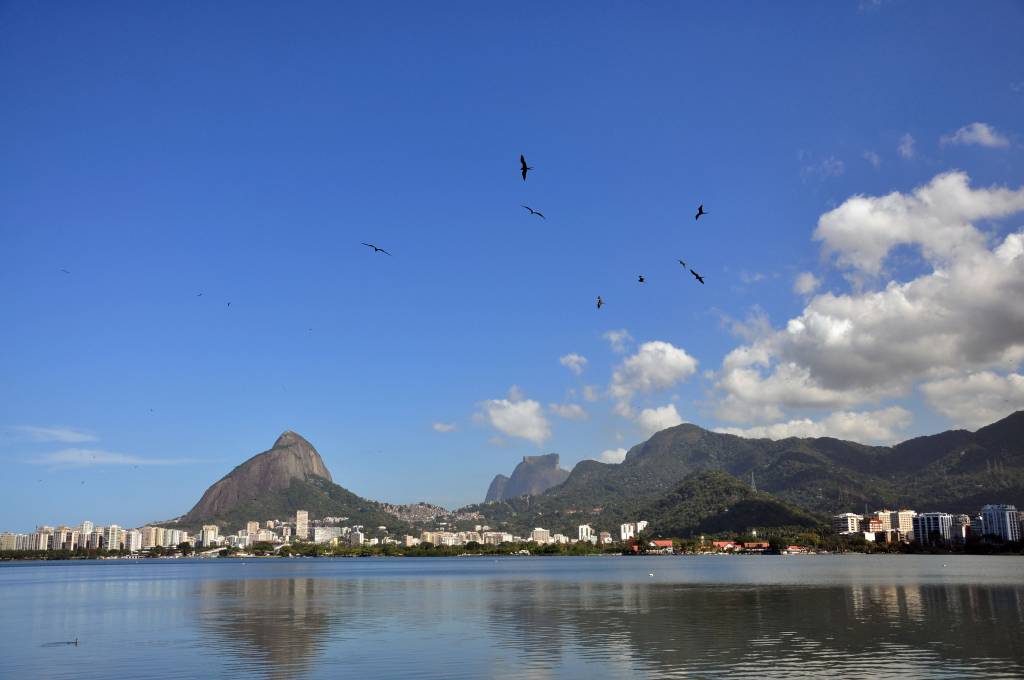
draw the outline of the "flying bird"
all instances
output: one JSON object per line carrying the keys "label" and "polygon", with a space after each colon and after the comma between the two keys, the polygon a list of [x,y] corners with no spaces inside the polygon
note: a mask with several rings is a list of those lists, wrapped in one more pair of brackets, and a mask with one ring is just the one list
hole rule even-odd
{"label": "flying bird", "polygon": [[681,266],[686,267],[686,263],[683,260],[679,259],[678,261]]}
{"label": "flying bird", "polygon": [[203,295],[202,291],[195,296],[199,297]]}
{"label": "flying bird", "polygon": [[638,282],[642,284],[643,283],[645,282],[645,278],[643,275],[639,275],[638,278]]}
{"label": "flying bird", "polygon": [[62,268],[60,271],[66,274],[70,274],[71,272],[68,270]]}
{"label": "flying bird", "polygon": [[706,283],[705,282],[703,277],[696,272],[691,269],[690,268],[690,273],[702,284]]}
{"label": "flying bird", "polygon": [[698,211],[695,215],[695,220],[698,220],[700,216],[707,214],[704,210],[703,204],[702,204],[698,207]]}
{"label": "flying bird", "polygon": [[599,295],[596,302],[597,309],[599,309],[605,304],[601,296]]}
{"label": "flying bird", "polygon": [[525,181],[527,177],[527,172],[533,169],[533,167],[527,165],[524,155],[521,154],[520,158],[521,166],[521,172],[523,180]]}
{"label": "flying bird", "polygon": [[530,215],[536,215],[543,219],[546,219],[544,215],[539,211],[535,210],[530,207],[526,205],[522,205],[522,208],[523,207],[529,211]]}
{"label": "flying bird", "polygon": [[229,300],[227,303],[227,307],[230,307],[231,306],[231,302]]}
{"label": "flying bird", "polygon": [[362,245],[369,247],[373,249],[375,253],[380,252],[390,256],[392,254],[387,251],[372,244],[363,242]]}

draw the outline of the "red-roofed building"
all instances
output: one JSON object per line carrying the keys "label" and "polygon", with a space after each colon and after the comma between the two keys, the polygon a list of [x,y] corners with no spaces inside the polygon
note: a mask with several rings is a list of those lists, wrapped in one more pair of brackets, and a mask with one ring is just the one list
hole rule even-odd
{"label": "red-roofed building", "polygon": [[674,550],[673,540],[668,540],[657,539],[651,541],[649,544],[649,552],[659,552],[667,554],[671,554]]}

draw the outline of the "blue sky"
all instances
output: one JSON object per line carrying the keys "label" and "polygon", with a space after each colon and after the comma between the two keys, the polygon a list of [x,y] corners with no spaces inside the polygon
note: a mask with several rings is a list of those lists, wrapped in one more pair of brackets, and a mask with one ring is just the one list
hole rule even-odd
{"label": "blue sky", "polygon": [[[773,4],[625,3],[394,5],[229,3],[207,8],[125,4],[42,6],[11,2],[0,7],[0,253],[0,456],[7,470],[0,528],[25,530],[37,523],[92,521],[133,525],[186,512],[209,484],[292,428],[314,442],[338,482],[369,498],[457,505],[481,499],[493,474],[510,471],[522,455],[555,450],[567,468],[584,457],[614,460],[656,427],[682,421],[754,435],[825,434],[885,442],[955,426],[974,427],[1024,406],[1024,297],[1015,295],[1024,263],[1015,250],[1023,223],[1024,11],[1019,3],[920,3],[895,1]],[[958,278],[992,284],[957,303]],[[579,375],[558,360],[574,353],[587,359]],[[525,184],[517,173],[520,152],[536,167]],[[605,334],[622,328],[630,337],[615,351]],[[702,287],[675,262],[679,257],[706,277]],[[361,242],[376,242],[395,256],[373,255]],[[525,214],[524,202],[546,213],[545,221]],[[699,202],[709,214],[694,223]]]}

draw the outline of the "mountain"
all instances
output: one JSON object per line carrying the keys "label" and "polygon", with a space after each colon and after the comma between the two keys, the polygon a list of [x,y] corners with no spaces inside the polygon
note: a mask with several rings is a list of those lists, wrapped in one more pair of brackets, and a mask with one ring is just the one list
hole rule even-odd
{"label": "mountain", "polygon": [[910,440],[893,446],[872,446],[831,438],[748,439],[684,424],[661,431],[629,451],[621,464],[608,464],[590,460],[580,461],[563,483],[529,498],[511,498],[470,508],[482,513],[486,521],[524,530],[532,526],[547,526],[559,530],[570,530],[583,521],[609,524],[642,518],[635,514],[673,491],[691,473],[707,470],[724,472],[801,509],[815,515],[888,507],[910,507],[923,511],[938,510],[974,513],[987,502],[1008,502],[1024,507],[1024,410],[977,431],[954,430]]}
{"label": "mountain", "polygon": [[404,524],[385,511],[380,503],[362,498],[332,481],[332,476],[313,445],[297,433],[286,431],[279,437],[271,448],[250,458],[211,486],[189,512],[174,522],[177,526],[197,527],[203,524],[216,524],[229,530],[240,528],[249,520],[291,519],[297,510],[308,510],[312,519],[333,516],[348,517],[351,524],[396,527]]}
{"label": "mountain", "polygon": [[538,456],[524,456],[522,461],[515,469],[511,477],[498,474],[491,483],[484,502],[503,500],[524,495],[536,495],[565,481],[570,475],[569,471],[559,467],[559,454],[552,453]]}
{"label": "mountain", "polygon": [[648,520],[659,535],[687,537],[704,533],[743,532],[752,527],[793,527],[814,528],[822,524],[824,518],[816,516],[763,492],[754,491],[749,485],[725,473],[707,470],[689,474],[675,489],[639,511],[638,516]]}

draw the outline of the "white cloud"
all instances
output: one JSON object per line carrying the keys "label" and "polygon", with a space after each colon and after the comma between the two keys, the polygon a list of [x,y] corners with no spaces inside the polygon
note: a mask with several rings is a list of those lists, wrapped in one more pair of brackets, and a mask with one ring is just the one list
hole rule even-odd
{"label": "white cloud", "polygon": [[821,279],[810,272],[802,272],[795,279],[793,287],[794,292],[805,296],[813,293],[821,286]]}
{"label": "white cloud", "polygon": [[590,385],[585,385],[582,389],[582,395],[585,400],[589,402],[594,402],[600,400],[600,390],[596,386]]}
{"label": "white cloud", "polygon": [[1024,409],[1024,375],[1016,373],[1000,375],[990,371],[982,371],[929,382],[922,385],[921,389],[929,404],[957,426],[974,429],[990,424],[1018,410]]}
{"label": "white cloud", "polygon": [[509,391],[508,399],[494,399],[483,402],[482,407],[484,417],[496,430],[510,436],[526,439],[539,446],[551,436],[550,426],[544,414],[541,406],[537,401],[526,399],[519,387],[514,386]]}
{"label": "white cloud", "polygon": [[911,134],[906,133],[900,138],[900,142],[897,148],[899,155],[903,158],[908,159],[914,157],[915,153],[915,139]]}
{"label": "white cloud", "polygon": [[581,375],[586,366],[588,361],[585,357],[575,353],[571,353],[560,357],[559,362],[576,375]]}
{"label": "white cloud", "polygon": [[767,277],[763,274],[759,272],[750,273],[745,271],[740,273],[740,279],[743,284],[753,284],[760,283],[766,280]]}
{"label": "white cloud", "polygon": [[881,163],[881,158],[876,152],[868,150],[863,153],[863,158],[872,165],[876,169],[880,167]]}
{"label": "white cloud", "polygon": [[98,441],[98,437],[69,428],[62,427],[13,426],[13,430],[28,437],[34,441],[43,442],[76,443],[93,442]]}
{"label": "white cloud", "polygon": [[918,381],[942,379],[980,370],[1015,370],[1024,357],[1024,232],[1009,234],[993,248],[971,222],[1024,211],[1024,188],[1013,190],[1003,188],[973,189],[963,173],[948,173],[908,194],[895,193],[880,197],[855,196],[821,218],[815,235],[841,266],[871,274],[879,272],[892,248],[903,245],[918,246],[931,271],[903,283],[892,281],[882,289],[844,294],[822,293],[810,300],[800,315],[789,320],[785,327],[728,353],[715,384],[721,396],[716,412],[721,419],[747,423],[780,420],[786,408],[847,408],[909,393]]}
{"label": "white cloud", "polygon": [[624,448],[618,448],[614,449],[609,449],[604,451],[599,455],[598,460],[601,462],[612,464],[618,464],[622,462],[627,454],[627,450]]}
{"label": "white cloud", "polygon": [[650,341],[642,344],[636,353],[626,358],[613,373],[610,392],[618,401],[617,412],[621,414],[630,413],[629,402],[636,394],[668,389],[692,375],[696,371],[697,361],[683,350],[663,341]]}
{"label": "white cloud", "polygon": [[109,465],[173,465],[197,462],[193,459],[184,458],[170,459],[163,459],[147,458],[131,455],[95,449],[69,448],[37,457],[29,461],[35,464],[63,467],[79,467]]}
{"label": "white cloud", "polygon": [[442,433],[449,433],[455,431],[457,428],[456,424],[452,423],[443,423],[440,422],[432,424],[432,429],[437,432]]}
{"label": "white cloud", "polygon": [[565,419],[572,420],[585,420],[589,417],[586,411],[578,404],[557,404],[553,403],[549,405],[549,410],[556,415]]}
{"label": "white cloud", "polygon": [[633,339],[629,332],[625,329],[609,330],[603,335],[604,339],[608,341],[613,351],[617,353],[625,353]]}
{"label": "white cloud", "polygon": [[875,411],[861,412],[838,411],[831,414],[822,420],[814,421],[808,418],[748,428],[720,428],[715,431],[749,438],[766,438],[775,440],[793,437],[805,438],[820,437],[830,437],[868,443],[893,443],[900,439],[898,432],[905,429],[911,422],[911,413],[902,407],[896,406]]}
{"label": "white cloud", "polygon": [[661,430],[681,424],[683,421],[676,409],[674,404],[668,404],[662,407],[642,409],[636,419],[637,424],[644,436],[648,437]]}
{"label": "white cloud", "polygon": [[993,148],[1009,146],[1010,142],[1007,138],[996,131],[993,127],[981,122],[975,122],[960,128],[954,132],[941,137],[940,143],[944,145],[977,145]]}
{"label": "white cloud", "polygon": [[807,163],[801,168],[801,173],[804,177],[815,176],[824,179],[824,178],[841,176],[845,171],[845,165],[843,161],[831,156],[820,161]]}

